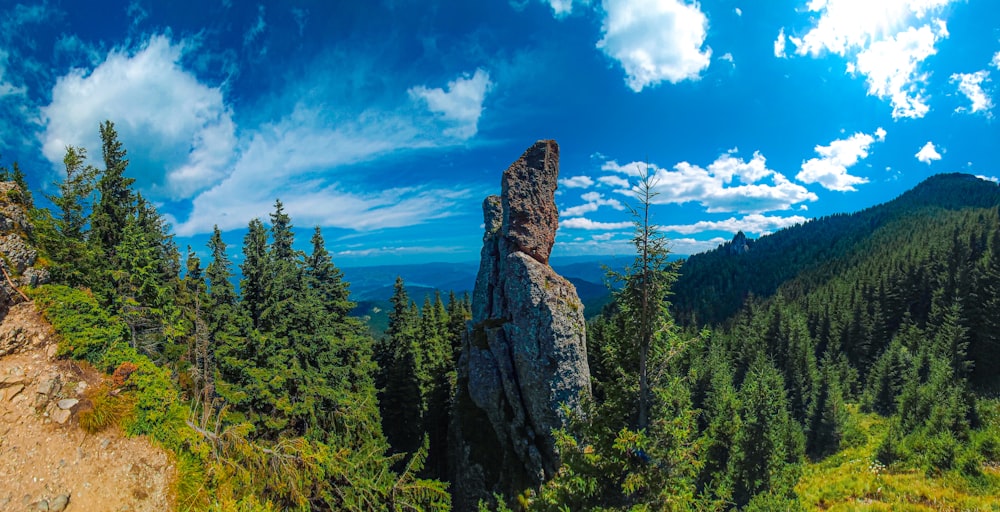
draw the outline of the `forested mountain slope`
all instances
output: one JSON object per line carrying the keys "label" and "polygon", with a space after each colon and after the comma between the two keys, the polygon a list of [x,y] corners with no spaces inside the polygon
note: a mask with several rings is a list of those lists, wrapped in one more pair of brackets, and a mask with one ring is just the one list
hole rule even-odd
{"label": "forested mountain slope", "polygon": [[746,251],[734,251],[732,242],[723,245],[715,250],[692,256],[686,260],[680,270],[680,276],[674,288],[673,311],[678,322],[690,325],[715,325],[730,319],[750,296],[770,297],[784,282],[800,277],[799,289],[811,287],[821,283],[858,258],[863,258],[871,246],[865,243],[879,230],[918,215],[933,218],[944,212],[972,208],[990,208],[1000,205],[1000,185],[968,175],[955,173],[933,176],[894,200],[851,214],[841,214],[825,217],[779,231],[756,240],[746,240]]}

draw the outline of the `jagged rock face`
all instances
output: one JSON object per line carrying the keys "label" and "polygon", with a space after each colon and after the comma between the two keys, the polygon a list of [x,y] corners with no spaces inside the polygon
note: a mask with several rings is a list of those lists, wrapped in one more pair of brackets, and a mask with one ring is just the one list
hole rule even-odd
{"label": "jagged rock face", "polygon": [[[14,182],[0,182],[0,256],[0,265],[17,286],[34,286],[48,282],[49,276],[47,270],[33,267],[37,258],[37,251],[26,243],[25,237],[31,233],[31,225],[24,207],[16,201],[10,199],[21,192]],[[13,290],[5,278],[0,275],[0,320],[5,316],[10,306],[19,301],[19,294]]]}
{"label": "jagged rock face", "polygon": [[503,231],[504,238],[512,245],[511,250],[520,251],[546,265],[555,239],[558,222],[558,212],[553,198],[557,187],[558,167],[558,147],[555,141],[540,141],[530,148],[504,172],[502,181]]}
{"label": "jagged rock face", "polygon": [[558,147],[554,141],[539,141],[503,174],[503,196],[489,196],[484,202],[484,244],[472,303],[473,317],[463,340],[463,350],[458,366],[458,384],[452,422],[453,503],[458,510],[474,509],[478,500],[497,492],[511,495],[549,479],[560,465],[550,432],[566,423],[560,405],[578,408],[581,395],[590,391],[583,308],[573,285],[552,270],[548,262],[559,219],[554,199],[558,173]]}

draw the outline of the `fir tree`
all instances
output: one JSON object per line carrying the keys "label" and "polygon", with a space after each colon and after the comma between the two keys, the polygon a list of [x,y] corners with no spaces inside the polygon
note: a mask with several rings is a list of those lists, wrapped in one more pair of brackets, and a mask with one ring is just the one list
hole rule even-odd
{"label": "fir tree", "polygon": [[252,328],[260,328],[260,317],[265,305],[266,288],[269,275],[267,245],[267,232],[262,222],[258,219],[252,219],[249,224],[248,232],[245,236],[243,248],[244,260],[240,267],[242,275],[240,284],[241,304],[249,317]]}
{"label": "fir tree", "polygon": [[106,121],[99,126],[102,143],[102,151],[105,167],[97,184],[99,198],[93,209],[91,220],[92,234],[91,239],[105,256],[105,261],[114,264],[116,255],[115,250],[123,238],[128,220],[134,211],[135,199],[132,192],[133,178],[126,178],[124,174],[129,163],[126,157],[126,151],[118,139],[118,135],[112,122]]}

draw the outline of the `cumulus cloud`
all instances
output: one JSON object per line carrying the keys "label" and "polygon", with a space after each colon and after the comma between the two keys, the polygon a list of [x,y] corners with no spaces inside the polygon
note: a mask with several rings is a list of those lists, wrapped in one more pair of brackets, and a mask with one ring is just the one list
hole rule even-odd
{"label": "cumulus cloud", "polygon": [[561,186],[568,188],[588,188],[594,184],[594,180],[588,176],[581,175],[568,178],[562,178],[558,181]]}
{"label": "cumulus cloud", "polygon": [[983,83],[989,81],[989,71],[983,70],[973,73],[956,73],[951,76],[951,83],[958,82],[958,91],[971,101],[971,107],[961,107],[956,108],[956,112],[968,112],[972,114],[984,112],[988,117],[993,106],[991,97],[987,94],[983,88]]}
{"label": "cumulus cloud", "polygon": [[929,141],[914,155],[919,161],[929,165],[934,161],[941,160],[942,157],[937,150],[932,142]]}
{"label": "cumulus cloud", "polygon": [[190,196],[224,177],[231,163],[237,142],[231,110],[227,107],[220,89],[201,84],[195,76],[182,68],[180,62],[184,49],[183,43],[173,44],[167,36],[153,36],[134,53],[119,49],[114,50],[91,71],[78,68],[59,78],[52,91],[51,103],[40,110],[45,127],[39,136],[43,154],[57,168],[61,168],[66,145],[81,145],[89,149],[92,157],[100,156],[99,123],[111,119],[129,152],[132,168],[141,169],[142,184],[155,195],[175,199]]}
{"label": "cumulus cloud", "polygon": [[920,71],[920,66],[927,58],[936,53],[935,44],[949,35],[944,21],[937,17],[952,0],[883,0],[875,3],[856,0],[813,0],[806,5],[809,12],[820,13],[814,25],[804,36],[790,38],[798,54],[816,57],[828,51],[849,59],[847,67],[849,73],[859,72],[867,77],[868,94],[891,101],[894,117],[921,118],[929,111],[923,86],[927,75]]}
{"label": "cumulus cloud", "polygon": [[874,142],[884,140],[885,130],[878,129],[875,136],[863,133],[857,133],[847,139],[835,140],[827,146],[817,145],[814,150],[820,157],[810,159],[802,164],[801,171],[796,175],[796,179],[804,183],[817,183],[829,190],[840,191],[856,191],[855,185],[867,183],[867,178],[852,175],[848,173],[847,169],[868,156],[870,147]]}
{"label": "cumulus cloud", "polygon": [[734,9],[734,13],[739,17],[741,17],[743,14],[743,10],[738,7]]}
{"label": "cumulus cloud", "polygon": [[[807,201],[817,201],[817,196],[802,186],[791,182],[782,174],[767,168],[765,157],[757,151],[749,161],[734,156],[733,151],[720,156],[705,168],[685,162],[677,163],[672,171],[649,164],[657,195],[653,201],[658,204],[680,204],[690,202],[699,203],[712,213],[721,212],[759,213],[769,211],[789,209],[793,205]],[[601,166],[603,170],[631,177],[641,176],[645,171],[647,165],[635,162],[620,166],[616,161],[610,161]],[[619,188],[619,194],[633,195],[633,188]]]}
{"label": "cumulus cloud", "polygon": [[673,83],[700,78],[700,72],[710,65],[711,49],[704,46],[709,21],[697,3],[687,3],[681,0],[603,0],[602,38],[596,46],[621,65],[625,72],[627,86],[637,93],[665,81]]}
{"label": "cumulus cloud", "polygon": [[996,69],[1000,70],[1000,51],[996,52],[998,53],[995,53],[992,59],[991,63]]}
{"label": "cumulus cloud", "polygon": [[773,49],[775,57],[780,58],[786,58],[786,50],[787,38],[784,27],[782,27],[779,32],[779,34],[773,44]]}
{"label": "cumulus cloud", "polygon": [[601,206],[607,206],[619,211],[625,209],[621,202],[616,199],[610,198],[606,198],[601,194],[597,192],[589,192],[580,196],[586,203],[568,208],[560,212],[560,216],[569,217],[581,216],[587,213],[598,210]]}
{"label": "cumulus cloud", "polygon": [[693,224],[663,226],[664,231],[686,234],[691,234],[709,231],[724,231],[732,233],[743,231],[747,233],[764,234],[780,229],[803,223],[810,219],[800,216],[783,217],[779,216],[767,216],[759,214],[751,214],[738,219],[734,217],[719,221],[700,221]]}
{"label": "cumulus cloud", "polygon": [[445,135],[462,139],[469,139],[478,132],[478,122],[482,114],[484,98],[493,85],[488,72],[478,68],[472,76],[465,75],[447,83],[447,90],[440,88],[431,88],[421,85],[408,89],[411,97],[425,102],[429,110],[441,116],[450,126],[443,131]]}
{"label": "cumulus cloud", "polygon": [[888,99],[893,107],[893,118],[921,118],[930,110],[922,87],[926,80],[926,74],[918,73],[918,65],[936,52],[935,43],[947,34],[940,29],[935,31],[930,24],[918,28],[911,28],[892,37],[875,42],[857,56],[857,70],[867,77],[868,93],[882,99]]}

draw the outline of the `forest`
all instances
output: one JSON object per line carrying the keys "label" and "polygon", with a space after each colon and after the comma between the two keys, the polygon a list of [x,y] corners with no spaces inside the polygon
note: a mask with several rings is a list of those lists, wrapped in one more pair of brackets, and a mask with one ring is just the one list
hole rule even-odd
{"label": "forest", "polygon": [[[539,487],[482,497],[479,510],[803,510],[825,509],[994,510],[1000,507],[1000,222],[1000,186],[966,175],[937,175],[889,203],[855,213],[825,217],[747,242],[745,252],[726,246],[678,262],[669,257],[669,242],[653,223],[636,220],[636,262],[611,276],[614,298],[587,326],[587,347],[593,393],[554,436],[563,463],[554,478]],[[104,388],[87,391],[94,406],[79,418],[88,432],[117,427],[132,435],[149,435],[178,460],[177,505],[180,510],[451,510],[448,432],[461,342],[472,307],[468,295],[409,297],[404,280],[396,279],[387,332],[376,339],[353,311],[350,289],[316,227],[307,252],[296,251],[294,223],[278,200],[268,218],[251,220],[242,243],[238,284],[223,235],[217,227],[208,245],[212,258],[202,262],[191,248],[177,248],[165,218],[133,188],[127,153],[110,121],[100,125],[103,169],[89,166],[84,148],[67,147],[64,176],[47,199],[52,208],[37,207],[17,164],[0,175],[22,186],[10,200],[29,208],[34,229],[26,235],[51,275],[51,283],[26,291],[60,335],[59,355],[86,362],[129,383],[124,394]],[[648,180],[639,204],[648,208],[652,191]]]}

